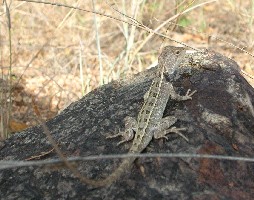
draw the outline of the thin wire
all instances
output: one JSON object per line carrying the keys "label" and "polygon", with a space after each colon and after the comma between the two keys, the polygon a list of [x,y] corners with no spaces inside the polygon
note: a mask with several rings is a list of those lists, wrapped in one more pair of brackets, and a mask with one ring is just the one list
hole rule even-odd
{"label": "thin wire", "polygon": [[[191,154],[181,153],[177,154],[173,153],[155,153],[151,154],[145,153],[147,154],[124,154],[116,155],[112,154],[106,155],[98,155],[83,157],[70,157],[65,159],[69,162],[91,161],[105,159],[112,159],[127,158],[131,157],[140,158],[159,158],[157,157],[164,158],[188,158],[209,159],[224,160],[233,161],[250,162],[254,162],[254,158],[246,157],[241,157],[229,156],[219,155],[197,154]],[[64,162],[60,159],[48,159],[50,160],[32,161],[17,161],[13,160],[5,161],[0,161],[0,170],[7,169],[25,167],[36,166],[49,165],[60,164]]]}

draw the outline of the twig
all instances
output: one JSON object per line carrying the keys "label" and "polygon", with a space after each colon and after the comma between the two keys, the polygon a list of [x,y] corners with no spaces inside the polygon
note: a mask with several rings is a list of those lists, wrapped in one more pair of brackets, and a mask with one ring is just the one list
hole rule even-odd
{"label": "twig", "polygon": [[[98,54],[99,66],[100,81],[100,85],[103,85],[104,81],[103,82],[104,76],[102,62],[101,50],[100,43],[100,37],[99,32],[97,19],[96,14],[94,14],[94,21],[96,36],[96,42]],[[95,13],[96,13],[95,8],[95,3],[94,1],[96,0],[92,0],[93,9],[94,13]]]}
{"label": "twig", "polygon": [[[169,37],[164,34],[162,34],[151,29],[143,25],[132,22],[134,21],[130,22],[126,21],[115,17],[107,14],[101,13],[97,11],[92,11],[85,9],[80,8],[68,5],[59,3],[45,2],[30,0],[19,0],[17,1],[36,3],[45,4],[55,6],[64,7],[68,8],[75,9],[85,12],[92,13],[102,16],[108,17],[108,18],[133,25],[148,32],[153,35],[154,34],[155,34],[161,37],[164,37],[174,42],[179,44],[190,48],[194,50],[199,51],[199,50],[186,44],[182,42],[180,42]],[[202,5],[215,2],[218,0],[211,0],[209,1],[202,4]],[[190,10],[186,10],[186,11],[182,13],[185,13]],[[198,7],[200,6],[197,6],[194,8]]]}
{"label": "twig", "polygon": [[254,77],[249,74],[243,70],[241,68],[241,73],[252,79],[254,79]]}
{"label": "twig", "polygon": [[12,36],[11,23],[10,8],[9,10],[10,5],[7,5],[7,4],[6,0],[3,0],[3,5],[4,3],[6,13],[8,28],[8,33],[9,39],[8,37],[9,45],[9,64],[8,77],[9,81],[8,94],[5,99],[6,102],[8,102],[4,105],[7,105],[6,112],[3,111],[2,114],[1,125],[2,123],[2,132],[1,137],[3,138],[7,138],[9,135],[9,127],[11,119],[12,105],[12,100],[11,96],[12,90]]}
{"label": "twig", "polygon": [[[184,43],[173,39],[165,35],[158,32],[156,32],[160,29],[159,27],[163,26],[164,26],[165,23],[173,23],[169,21],[171,21],[176,18],[181,14],[181,15],[186,13],[198,7],[200,7],[206,4],[217,2],[219,0],[212,0],[205,2],[202,3],[188,9],[181,13],[180,13],[169,19],[160,26],[157,28],[154,30],[151,29],[145,26],[141,23],[134,19],[128,16],[127,16],[130,20],[131,18],[131,22],[126,21],[107,14],[101,13],[97,11],[92,11],[65,4],[58,3],[46,2],[30,0],[18,0],[16,1],[27,2],[36,3],[52,5],[53,6],[65,7],[67,8],[76,9],[85,12],[92,13],[103,16],[107,17],[114,20],[130,24],[146,31],[150,33],[149,35],[146,40],[150,40],[149,39],[148,37],[150,37],[154,34],[155,34],[161,37],[164,37],[174,42],[190,48],[194,50],[199,51],[199,50]],[[249,55],[252,57],[254,57],[254,55],[245,50],[244,49],[224,40],[212,35],[204,34],[212,38],[216,39],[225,43],[240,50]],[[139,51],[138,49],[137,53]]]}

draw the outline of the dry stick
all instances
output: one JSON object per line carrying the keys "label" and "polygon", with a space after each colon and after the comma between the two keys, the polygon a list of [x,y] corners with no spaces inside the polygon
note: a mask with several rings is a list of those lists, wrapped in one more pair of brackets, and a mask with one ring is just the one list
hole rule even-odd
{"label": "dry stick", "polygon": [[[135,24],[138,27],[144,30],[145,30],[150,33],[146,38],[139,46],[135,51],[133,54],[133,57],[135,57],[135,56],[149,39],[155,34],[159,36],[163,37],[164,40],[166,38],[177,43],[185,46],[197,51],[199,51],[199,50],[183,43],[170,38],[167,36],[163,34],[158,33],[157,31],[163,27],[164,25],[173,20],[181,15],[186,13],[196,8],[204,5],[210,3],[217,1],[215,0],[210,0],[212,1],[205,2],[203,3],[188,9],[172,17],[159,26],[154,30],[153,30],[142,24],[142,23],[135,19],[127,15],[126,15],[115,8],[111,5],[108,4],[112,9],[121,15],[131,20],[131,22]],[[130,64],[132,63],[134,59],[133,59]],[[131,25],[133,25],[132,23]]]}
{"label": "dry stick", "polygon": [[[176,1],[176,5],[174,9],[176,15],[178,10],[181,6],[182,6],[187,2],[188,4],[187,0],[183,0],[183,1],[179,3],[180,2]],[[189,3],[183,10],[185,10],[191,6],[189,5],[191,5],[197,0],[191,0],[193,1]],[[181,16],[178,16],[178,18],[176,18],[175,24],[179,23],[178,22],[179,17]],[[175,29],[176,25],[173,25],[172,29],[170,30],[173,31]],[[169,25],[166,31],[167,33],[167,31],[169,27]],[[167,13],[169,13],[168,11]]]}
{"label": "dry stick", "polygon": [[[71,9],[65,16],[61,22],[57,27],[57,29],[60,29],[67,20],[67,19],[73,15],[72,11],[76,9]],[[75,5],[75,7],[78,6],[81,0],[78,0]]]}
{"label": "dry stick", "polygon": [[48,155],[55,150],[53,149],[55,148],[51,148],[51,149],[45,152],[40,152],[40,154],[39,155],[35,155],[31,156],[30,157],[25,159],[25,161],[36,160],[40,159]]}
{"label": "dry stick", "polygon": [[[31,59],[26,66],[24,70],[20,76],[17,82],[11,87],[11,91],[18,85],[22,78],[25,73],[32,63],[39,55],[44,48],[49,42],[49,40],[44,43],[44,44],[36,53]],[[9,94],[8,98],[9,98],[11,94]]]}
{"label": "dry stick", "polygon": [[[156,32],[158,30],[163,26],[159,26],[155,31],[145,26],[141,23],[134,19],[118,11],[112,7],[113,9],[121,14],[122,14],[132,21],[130,22],[111,16],[111,15],[104,14],[97,11],[92,11],[80,8],[78,8],[74,6],[67,5],[58,3],[44,2],[29,0],[17,0],[20,1],[24,1],[28,2],[37,3],[47,4],[55,6],[61,6],[82,11],[90,13],[99,14],[97,15],[105,16],[112,19],[135,26],[148,32],[150,32],[149,36],[146,39],[136,50],[133,55],[134,55],[132,61],[131,59],[130,66],[134,60],[135,55],[136,55],[147,41],[155,34],[163,38],[166,38],[172,41],[182,45],[190,48],[194,50],[199,51],[199,50],[186,44],[182,42],[177,41],[163,34]],[[217,0],[211,0],[211,1],[203,3],[198,6],[195,6],[195,8],[204,5],[208,3],[211,3]],[[192,10],[190,9],[189,9],[184,12],[183,13],[183,14],[188,12]],[[173,16],[172,18],[168,20],[173,20],[174,18]],[[179,15],[175,16],[176,17]]]}
{"label": "dry stick", "polygon": [[80,74],[79,72],[80,80],[81,88],[82,92],[82,96],[86,95],[85,94],[84,82],[83,69],[83,65],[82,52],[84,52],[84,46],[82,42],[81,38],[79,38],[80,40],[79,56],[79,67],[80,71],[79,69]]}
{"label": "dry stick", "polygon": [[18,85],[22,78],[25,73],[29,67],[30,67],[33,62],[39,55],[45,47],[50,41],[51,40],[47,40],[43,45],[35,54],[28,63],[20,76],[16,84],[15,84],[13,88]]}
{"label": "dry stick", "polygon": [[[254,58],[254,55],[249,52],[243,49],[247,46],[243,47],[239,47],[234,44],[220,38],[216,36],[207,34],[194,28],[187,27],[177,24],[175,25],[181,27],[182,27],[186,29],[188,29],[192,31],[194,31],[198,33],[202,34],[208,37],[213,38],[227,44],[228,45],[237,49],[249,55]],[[175,22],[167,22],[172,24]]]}
{"label": "dry stick", "polygon": [[[133,54],[133,61],[132,59],[131,64],[134,60],[135,55],[140,51],[140,50],[148,41],[154,34],[161,36],[165,39],[166,38],[179,44],[181,44],[194,50],[199,51],[198,49],[188,46],[190,45],[185,45],[184,43],[176,41],[163,34],[158,33],[157,31],[159,30],[167,24],[172,22],[169,22],[177,18],[181,15],[191,11],[192,10],[199,7],[209,3],[212,3],[216,1],[217,0],[210,0],[212,1],[205,2],[201,4],[195,6],[187,9],[184,11],[175,15],[164,22],[158,26],[155,30],[151,31],[150,32],[150,33],[146,38],[136,49]],[[137,21],[134,19],[133,19],[133,20]],[[165,36],[167,37],[164,37]]]}
{"label": "dry stick", "polygon": [[[135,33],[137,29],[137,27],[135,26],[131,26],[130,31],[128,31],[128,24],[126,24],[122,26],[125,26],[126,30],[125,29],[126,35],[126,52],[124,60],[125,61],[124,63],[125,67],[124,70],[132,68],[131,67],[131,65],[129,61],[130,60],[131,50],[134,44],[135,38]],[[134,19],[136,19],[140,9],[141,1],[133,1],[131,7],[132,5],[132,13],[131,13]],[[122,4],[124,5],[124,1]],[[125,12],[127,13],[126,10]]]}
{"label": "dry stick", "polygon": [[41,125],[45,134],[46,135],[48,140],[53,147],[57,154],[60,158],[62,161],[66,166],[82,183],[89,184],[89,183],[91,180],[81,175],[79,171],[69,162],[61,151],[57,144],[53,138],[46,124],[45,120],[43,120],[39,111],[39,110],[34,101],[34,98],[33,101],[32,105],[35,113],[37,117],[37,119]]}
{"label": "dry stick", "polygon": [[249,74],[243,70],[241,68],[241,73],[252,79],[254,79],[254,77]]}
{"label": "dry stick", "polygon": [[129,16],[121,12],[112,6],[115,4],[111,4],[107,1],[109,0],[107,0],[106,3],[108,6],[121,15],[129,19],[135,24],[138,26],[138,25],[143,26],[145,26],[143,24],[132,17]]}
{"label": "dry stick", "polygon": [[[155,34],[161,37],[164,37],[172,41],[182,45],[190,48],[194,50],[199,51],[199,50],[188,45],[182,42],[177,41],[163,34],[156,32],[157,30],[161,28],[161,26],[160,26],[154,30],[151,29],[145,26],[141,23],[134,19],[128,16],[127,16],[130,20],[131,18],[132,23],[129,22],[121,19],[119,19],[113,16],[101,13],[97,11],[92,11],[85,9],[80,8],[73,6],[68,5],[59,3],[45,2],[30,0],[16,0],[18,1],[25,2],[38,3],[42,4],[46,4],[54,6],[64,7],[79,10],[85,12],[92,13],[107,17],[114,20],[130,24],[131,25],[137,26],[137,27],[146,31],[150,33],[148,37],[147,38],[154,34]],[[251,56],[252,57],[254,57],[254,55],[250,53],[242,48],[238,47],[235,45],[222,39],[218,38],[219,37],[208,35],[212,38],[214,38],[225,43],[238,49]],[[219,0],[211,0],[200,4],[199,4],[188,9],[181,13],[182,14],[184,14],[190,11],[191,10],[209,3],[217,2]],[[171,21],[179,16],[179,14],[177,15],[172,17],[163,23],[162,26],[163,26],[167,23],[172,23],[169,21]],[[140,48],[137,52],[142,48],[141,46]],[[142,44],[147,42],[146,41],[142,43]]]}
{"label": "dry stick", "polygon": [[[184,11],[190,7],[195,1],[196,0],[192,0],[192,2],[191,2],[184,8],[182,12],[178,13],[181,15],[178,15],[177,19],[176,17],[175,25],[173,25],[172,30],[174,30],[176,26],[178,19],[182,16]],[[182,1],[175,9],[175,13],[177,16],[177,12],[178,8],[186,1]],[[161,49],[165,41],[165,38],[163,38],[160,46],[160,52],[163,50]],[[166,35],[169,29],[170,25],[171,24],[168,24],[168,26],[165,32]]]}
{"label": "dry stick", "polygon": [[[183,43],[172,39],[165,35],[161,34],[157,32],[159,30],[166,25],[166,24],[184,14],[194,9],[209,3],[212,3],[216,1],[217,0],[210,0],[212,1],[205,2],[201,4],[197,5],[182,12],[174,16],[167,20],[163,23],[158,26],[155,30],[150,29],[137,20],[127,15],[126,15],[115,8],[111,5],[107,3],[111,8],[119,14],[131,20],[132,24],[133,23],[142,29],[150,33],[146,38],[135,50],[132,55],[132,60],[130,61],[130,65],[132,65],[135,56],[140,50],[151,38],[154,34],[158,35],[162,37],[163,37],[163,41],[166,38],[177,43],[185,46],[197,51],[199,51],[199,50]],[[145,28],[142,28],[143,27]]]}
{"label": "dry stick", "polygon": [[[208,37],[213,38],[220,41],[225,43],[231,46],[240,50],[254,58],[254,55],[244,49],[244,47],[239,47],[234,44],[220,38],[212,35],[209,35],[195,29],[182,26],[175,23],[171,21],[188,12],[191,11],[191,10],[204,5],[210,3],[216,2],[218,0],[210,0],[212,1],[205,2],[201,4],[199,4],[193,7],[189,8],[182,12],[172,17],[166,21],[161,24],[161,25],[151,32],[149,36],[146,37],[146,38],[140,45],[136,50],[133,55],[136,55],[137,53],[152,36],[153,34],[157,34],[158,35],[163,37],[162,33],[161,35],[159,35],[157,32],[158,30],[168,23],[173,24],[177,26],[187,28],[185,29],[190,29],[207,36]],[[124,14],[112,7],[112,9],[116,11],[122,15],[130,19],[131,19],[131,21],[136,23],[145,27],[142,23],[139,22],[135,19]],[[182,43],[182,45],[192,48],[192,49],[197,50],[197,49],[191,47]],[[172,39],[171,40],[177,43],[181,44],[181,43]],[[165,37],[164,38],[170,39],[171,38]],[[146,28],[150,29],[147,27],[146,27]],[[194,3],[194,0],[193,1]]]}
{"label": "dry stick", "polygon": [[[110,4],[107,0],[106,3],[108,6],[122,16],[123,16],[132,21],[132,23],[127,23],[127,25],[132,25],[130,32],[127,31],[128,27],[123,26],[123,34],[125,38],[126,42],[126,46],[125,51],[122,51],[118,57],[119,58],[124,56],[124,64],[125,68],[123,69],[128,69],[132,62],[128,63],[130,55],[130,50],[132,45],[133,47],[133,44],[135,33],[136,28],[139,26],[145,27],[143,24],[135,19],[137,16],[139,7],[140,7],[141,2],[136,2],[135,5],[135,11],[132,13],[134,17],[131,17],[124,13],[117,10],[113,5],[115,5],[115,2],[114,4]],[[113,67],[110,71],[110,73],[114,70]],[[132,24],[134,23],[135,25]]]}
{"label": "dry stick", "polygon": [[[9,102],[5,105],[7,105],[7,110],[8,110],[6,114],[2,116],[3,121],[2,122],[6,121],[6,124],[2,123],[3,127],[5,124],[6,128],[2,127],[3,132],[2,134],[3,138],[7,138],[9,134],[8,135],[9,129],[8,131],[10,124],[11,116],[12,104],[12,100],[11,96],[12,90],[12,41],[11,20],[9,8],[10,6],[9,4],[8,6],[6,0],[3,0],[4,5],[5,5],[8,28],[9,44],[9,68],[8,72],[9,80],[8,95],[9,95],[6,99],[7,102]],[[6,120],[3,119],[6,117]]]}
{"label": "dry stick", "polygon": [[[192,0],[192,2],[191,2],[186,6],[185,7],[181,13],[180,11],[180,16],[179,14],[175,21],[175,23],[174,23],[172,28],[171,31],[174,30],[178,23],[178,19],[183,15],[183,11],[184,11],[190,7],[196,0]],[[175,7],[175,14],[177,14],[177,12],[180,6],[182,6],[185,2],[187,0],[185,0],[183,1]],[[170,25],[170,23],[167,28],[165,33],[167,33],[169,29]],[[164,43],[165,39],[165,38],[163,38],[162,41],[161,47],[163,43]]]}
{"label": "dry stick", "polygon": [[[198,33],[202,34],[208,37],[213,38],[227,44],[228,45],[240,50],[241,51],[249,55],[254,58],[254,55],[249,52],[243,49],[248,47],[244,46],[245,47],[239,47],[234,44],[220,38],[216,36],[207,34],[194,28],[187,27],[177,24],[175,25],[181,27],[182,27],[186,29],[190,29],[188,30],[194,31]],[[174,24],[174,22],[173,22],[169,22],[167,23]]]}
{"label": "dry stick", "polygon": [[[152,29],[149,28],[140,23],[141,24],[135,23],[135,20],[130,20],[133,22],[124,21],[126,20],[119,19],[113,16],[107,14],[101,13],[97,11],[92,11],[85,9],[80,8],[68,5],[59,3],[45,2],[30,0],[19,0],[17,1],[36,3],[45,4],[55,6],[64,7],[68,8],[75,9],[85,12],[92,13],[107,17],[111,19],[126,23],[133,25],[148,32],[153,35],[154,34],[155,34],[161,37],[164,37],[174,42],[190,48],[194,50],[199,51],[199,50],[186,44],[182,42],[180,42],[169,37],[163,34],[157,32]],[[218,0],[211,0],[211,1],[203,3],[202,5],[209,3],[211,3],[216,1]],[[190,10],[189,9],[182,13],[185,13]],[[200,6],[201,5],[195,6],[196,9],[196,7],[200,7]],[[129,17],[130,19],[132,18],[130,17]]]}
{"label": "dry stick", "polygon": [[[94,15],[94,23],[96,35],[96,44],[98,53],[99,67],[100,83],[100,85],[103,85],[104,81],[103,82],[104,76],[102,61],[101,49],[100,40],[99,30],[97,21],[97,17],[95,13]],[[96,0],[92,0],[92,5],[94,13],[95,11],[95,3],[94,1]]]}
{"label": "dry stick", "polygon": [[[24,4],[26,2],[23,2],[19,4],[14,7],[10,8],[9,7],[9,12],[18,8]],[[5,14],[7,12],[2,12],[0,15],[1,16]]]}

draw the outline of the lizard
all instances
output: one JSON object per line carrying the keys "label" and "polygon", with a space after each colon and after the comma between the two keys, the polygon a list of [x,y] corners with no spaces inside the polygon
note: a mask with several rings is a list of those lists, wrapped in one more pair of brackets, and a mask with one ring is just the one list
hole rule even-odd
{"label": "lizard", "polygon": [[[177,118],[173,116],[162,117],[169,98],[179,101],[183,101],[192,99],[192,96],[196,91],[191,92],[188,88],[186,95],[182,96],[176,93],[172,84],[165,79],[165,73],[172,74],[174,70],[182,61],[185,57],[186,49],[182,47],[177,47],[167,46],[162,51],[158,59],[159,66],[158,67],[158,73],[153,80],[149,89],[144,96],[144,102],[142,107],[138,114],[137,120],[128,116],[124,119],[125,123],[125,131],[119,133],[106,138],[111,138],[119,136],[123,136],[125,138],[117,144],[119,145],[133,139],[133,141],[128,153],[130,154],[137,153],[141,153],[149,144],[154,137],[155,139],[162,138],[167,138],[167,133],[176,133],[182,136],[186,139],[179,131],[186,130],[185,128],[170,127],[177,121]],[[136,158],[134,157],[130,157],[124,159],[115,171],[103,179],[94,180],[90,179],[83,180],[88,184],[97,187],[108,186],[120,178],[122,174],[130,169],[132,164]],[[170,66],[165,66],[170,64]]]}

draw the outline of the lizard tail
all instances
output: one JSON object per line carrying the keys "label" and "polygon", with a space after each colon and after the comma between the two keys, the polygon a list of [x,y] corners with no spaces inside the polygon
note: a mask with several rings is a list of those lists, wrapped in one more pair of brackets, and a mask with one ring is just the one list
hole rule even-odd
{"label": "lizard tail", "polygon": [[130,169],[130,167],[135,159],[136,158],[131,157],[131,158],[124,159],[122,163],[120,164],[116,170],[107,177],[104,179],[97,179],[99,180],[90,179],[80,175],[81,176],[78,176],[81,181],[86,184],[90,185],[94,187],[98,187],[109,186],[114,182],[121,177],[121,176],[125,171]]}

